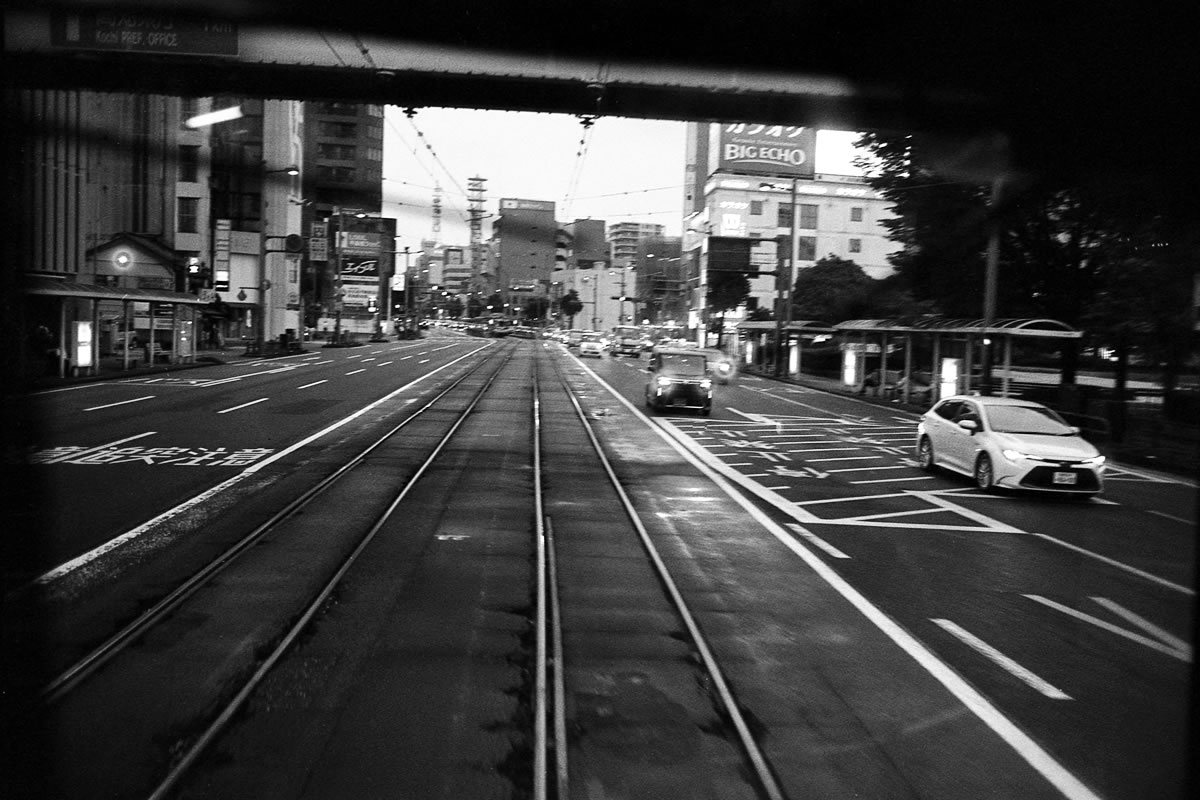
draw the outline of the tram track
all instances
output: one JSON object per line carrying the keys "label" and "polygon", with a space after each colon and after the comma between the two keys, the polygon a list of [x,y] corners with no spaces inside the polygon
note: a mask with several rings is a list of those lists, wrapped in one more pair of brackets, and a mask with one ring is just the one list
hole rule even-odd
{"label": "tram track", "polygon": [[[435,762],[427,779],[413,779],[418,764],[374,762],[358,770],[408,781],[457,781],[460,797],[509,785],[512,796],[563,800],[620,778],[604,750],[620,730],[641,738],[650,751],[670,751],[669,764],[637,769],[635,779],[663,781],[662,770],[692,769],[717,797],[784,797],[684,596],[623,484],[557,355],[536,346],[528,363],[511,363],[514,348],[468,372],[310,489],[292,500],[192,578],[44,687],[42,699],[74,746],[59,756],[72,762],[58,797],[95,796],[95,792],[131,797],[362,796],[354,772],[323,767],[319,759],[345,752],[360,733],[345,720],[367,719],[405,742],[414,734],[404,721],[426,703],[445,718],[428,719],[447,741],[443,769],[461,771],[462,749],[493,753],[491,774],[439,775]],[[650,624],[618,614],[601,625],[646,644],[617,671],[581,647],[598,613],[595,597],[571,588],[591,583],[596,559],[628,565],[618,580],[641,599]],[[371,668],[371,654],[388,637],[415,651],[425,647],[422,636],[459,648],[444,663],[441,691],[395,681],[424,652],[398,654],[382,671]],[[646,710],[669,720],[637,719],[632,729],[613,728],[602,707],[641,703],[597,688],[628,680],[631,668],[639,675],[632,692],[651,692]],[[505,504],[469,526],[459,522],[473,512],[472,485],[487,486],[498,470],[506,477]],[[297,732],[272,699],[300,691],[314,719]],[[306,665],[329,657],[346,674],[313,680]],[[479,549],[499,571],[448,555],[456,547]],[[284,771],[257,774],[279,749],[292,754]],[[360,509],[364,488],[388,479],[390,488]],[[581,559],[578,547],[599,531],[603,538],[583,546],[599,549]],[[488,630],[448,633],[483,619]],[[578,511],[593,519],[580,527]]]}
{"label": "tram track", "polygon": [[[37,702],[26,709],[32,725],[48,727],[58,742],[87,737],[87,724],[111,722],[104,717],[136,717],[122,733],[130,735],[125,748],[138,751],[129,773],[147,775],[169,765],[166,778],[147,796],[162,797],[236,711],[263,676],[326,603],[347,570],[408,493],[509,362],[505,357],[481,360],[310,488],[306,489],[136,617],[42,685]],[[362,483],[365,466],[386,456],[400,482],[377,514],[347,514],[347,525],[333,537],[322,537],[324,524],[311,525],[315,507],[343,505],[347,495],[362,498],[362,491],[347,487]],[[170,683],[169,672],[176,672],[194,689],[191,703],[177,700],[177,709],[157,714],[137,714],[140,683]],[[65,748],[55,757],[84,766],[78,786],[55,787],[64,796],[94,796],[96,772],[110,766],[92,754]],[[188,675],[190,669],[169,659],[212,658],[213,675]],[[185,635],[209,640],[190,652],[159,658]],[[293,564],[308,562],[301,575],[254,557],[271,549],[273,562],[290,558]],[[166,749],[136,744],[138,735],[150,740],[175,738]],[[196,720],[216,706],[222,707],[196,736]],[[232,606],[212,601],[212,594],[232,598],[242,591],[243,602]],[[198,632],[194,619],[205,626],[226,631]],[[155,676],[145,674],[157,664],[164,668]],[[112,796],[126,796],[123,787]]]}
{"label": "tram track", "polygon": [[[640,548],[653,567],[653,575],[662,590],[662,600],[686,632],[686,640],[695,655],[696,684],[709,687],[714,709],[741,748],[747,773],[754,776],[756,796],[779,800],[785,796],[765,755],[754,736],[709,641],[634,502],[622,482],[580,400],[562,371],[560,363],[553,363],[553,379],[564,393],[602,478],[619,502],[621,522],[628,528],[622,533],[628,543]],[[545,555],[539,559],[539,575],[544,575],[545,591],[539,593],[539,606],[547,609],[539,618],[539,665],[552,676],[552,689],[542,713],[548,721],[540,729],[547,732],[538,744],[539,751],[546,749],[547,783],[553,771],[553,792],[548,788],[534,798],[583,796],[583,792],[573,792],[567,732],[570,715],[578,730],[578,709],[569,714],[566,697],[586,691],[577,682],[569,688],[568,657],[563,645],[563,620],[565,614],[559,586],[573,577],[559,567],[553,515],[547,515],[539,526],[538,535]],[[596,785],[596,776],[575,780],[575,786]],[[537,448],[541,452],[541,420],[536,419],[534,429],[539,438]],[[540,416],[541,406],[535,402],[535,416]],[[586,663],[581,666],[582,671],[596,668]],[[571,531],[564,529],[561,534],[568,537]]]}

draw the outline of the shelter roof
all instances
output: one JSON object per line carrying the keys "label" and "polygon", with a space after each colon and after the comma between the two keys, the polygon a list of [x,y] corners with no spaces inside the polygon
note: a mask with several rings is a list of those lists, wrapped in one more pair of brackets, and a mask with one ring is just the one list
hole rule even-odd
{"label": "shelter roof", "polygon": [[168,303],[192,305],[209,305],[195,295],[168,290],[156,289],[143,289],[81,283],[74,281],[46,276],[32,276],[28,275],[24,277],[23,290],[26,295],[69,297],[103,300]]}
{"label": "shelter roof", "polygon": [[1068,338],[1081,338],[1082,332],[1063,322],[1044,318],[1010,318],[994,320],[989,326],[983,319],[930,317],[915,319],[859,319],[840,322],[832,326],[839,331],[850,331],[888,333],[911,333],[916,332],[962,334],[988,334],[1033,337]]}

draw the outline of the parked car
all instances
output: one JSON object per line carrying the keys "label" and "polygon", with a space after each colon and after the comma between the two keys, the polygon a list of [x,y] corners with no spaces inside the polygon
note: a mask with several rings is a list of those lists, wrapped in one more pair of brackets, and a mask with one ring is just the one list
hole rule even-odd
{"label": "parked car", "polygon": [[602,357],[607,347],[607,341],[601,334],[595,333],[584,333],[581,337],[578,344],[579,352],[580,357]]}
{"label": "parked car", "polygon": [[645,401],[648,406],[658,411],[669,409],[692,410],[706,416],[711,413],[713,394],[713,382],[708,372],[708,363],[705,354],[699,350],[655,348],[650,357],[650,364],[646,370],[648,377],[645,388]]}
{"label": "parked car", "polygon": [[1103,490],[1104,457],[1055,411],[1038,403],[1022,399],[958,395],[941,400],[922,416],[918,425],[916,448],[918,463],[927,471],[940,467],[971,476],[980,489],[1002,488],[1095,495]]}

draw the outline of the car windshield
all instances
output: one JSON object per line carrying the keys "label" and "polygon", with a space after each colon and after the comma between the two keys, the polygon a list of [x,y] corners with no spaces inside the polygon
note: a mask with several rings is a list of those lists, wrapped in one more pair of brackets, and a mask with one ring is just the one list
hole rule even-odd
{"label": "car windshield", "polygon": [[661,358],[661,371],[666,374],[683,376],[696,375],[702,375],[706,368],[706,360],[702,354],[663,354]]}
{"label": "car windshield", "polygon": [[1074,432],[1061,417],[1049,408],[1034,406],[995,406],[989,408],[987,412],[990,425],[993,431],[1004,433],[1017,433],[1055,435],[1072,435]]}

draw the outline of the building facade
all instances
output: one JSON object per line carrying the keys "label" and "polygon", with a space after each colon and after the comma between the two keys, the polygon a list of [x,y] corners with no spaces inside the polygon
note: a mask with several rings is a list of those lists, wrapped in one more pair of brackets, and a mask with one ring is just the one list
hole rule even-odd
{"label": "building facade", "polygon": [[[231,339],[271,339],[298,328],[299,264],[296,248],[300,226],[298,199],[303,116],[298,103],[64,91],[27,91],[8,96],[9,108],[22,120],[18,187],[25,201],[14,224],[16,269],[39,282],[29,298],[29,318],[17,336],[41,353],[54,351],[59,373],[88,367],[111,355],[126,360],[189,361],[199,346],[222,346]],[[191,118],[229,102],[240,106],[241,117],[211,126],[188,125]],[[88,354],[72,335],[87,331]]]}
{"label": "building facade", "polygon": [[776,272],[780,267],[800,269],[830,255],[853,261],[870,276],[879,280],[893,271],[887,257],[899,248],[888,237],[883,221],[891,217],[890,203],[859,176],[820,174],[811,169],[815,159],[815,130],[808,128],[739,124],[690,123],[688,127],[685,185],[685,229],[682,248],[691,289],[689,327],[702,331],[707,324],[706,293],[712,277],[724,271],[741,272],[750,278],[751,294],[745,306],[725,316],[735,321],[758,307],[777,314],[781,295],[774,275],[755,277],[757,272]]}

